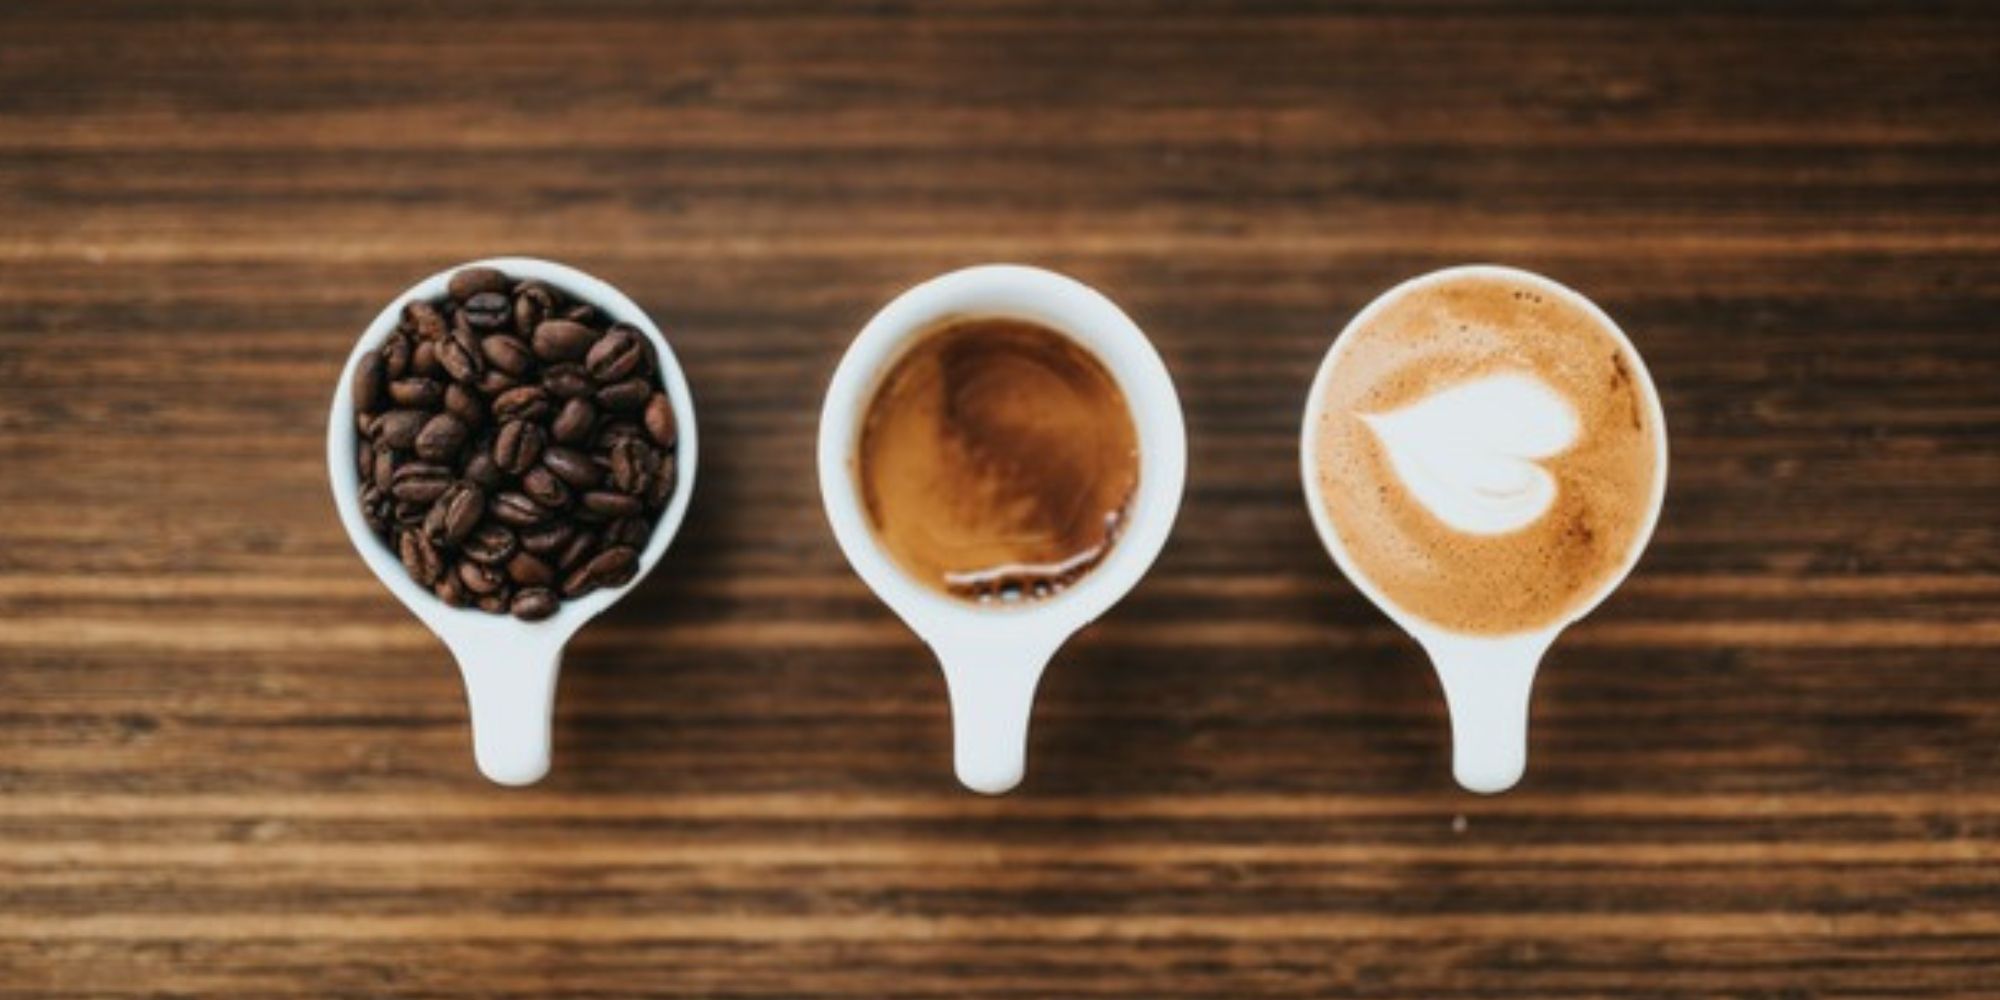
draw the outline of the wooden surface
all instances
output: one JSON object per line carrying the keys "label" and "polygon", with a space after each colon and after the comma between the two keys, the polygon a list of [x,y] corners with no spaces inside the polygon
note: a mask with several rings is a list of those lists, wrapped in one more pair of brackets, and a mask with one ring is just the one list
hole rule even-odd
{"label": "wooden surface", "polygon": [[[1993,6],[1731,5],[1244,4],[1230,17],[1170,3],[825,7],[817,3],[583,4],[557,15],[515,3],[6,3],[0,30],[0,997],[1200,997],[1968,996],[2000,993],[2000,23]],[[455,260],[528,251],[586,268],[625,288],[668,329],[696,390],[705,447],[691,520],[661,571],[571,647],[551,779],[523,792],[487,786],[472,769],[460,689],[444,650],[369,577],[334,520],[321,455],[327,394],[358,329],[398,289]],[[1188,406],[1192,476],[1178,531],[1148,581],[1059,655],[1041,694],[1027,785],[995,801],[953,786],[941,683],[921,647],[851,577],[824,526],[810,460],[819,396],[847,339],[896,290],[944,269],[999,258],[1065,269],[1114,295],[1159,343]],[[1546,662],[1526,784],[1490,800],[1451,787],[1442,707],[1417,652],[1343,582],[1314,542],[1295,474],[1297,412],[1330,335],[1373,294],[1405,275],[1464,260],[1504,260],[1572,282],[1622,320],[1652,364],[1671,420],[1673,477],[1663,526],[1637,577]]]}

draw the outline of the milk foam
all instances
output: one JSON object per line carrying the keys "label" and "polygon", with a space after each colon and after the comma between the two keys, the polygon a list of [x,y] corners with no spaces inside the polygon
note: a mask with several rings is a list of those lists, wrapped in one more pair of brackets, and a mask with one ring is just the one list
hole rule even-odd
{"label": "milk foam", "polygon": [[1541,378],[1520,371],[1483,376],[1435,393],[1412,404],[1384,413],[1359,415],[1378,438],[1403,486],[1429,511],[1456,531],[1478,535],[1499,535],[1523,529],[1544,515],[1557,499],[1556,479],[1536,461],[1560,455],[1576,442],[1580,427],[1573,408]]}

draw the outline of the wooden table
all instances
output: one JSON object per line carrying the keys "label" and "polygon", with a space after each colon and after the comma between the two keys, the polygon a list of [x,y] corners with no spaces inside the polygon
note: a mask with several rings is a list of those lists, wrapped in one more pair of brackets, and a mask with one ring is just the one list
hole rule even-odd
{"label": "wooden table", "polygon": [[[558,15],[521,3],[12,2],[0,14],[0,997],[1221,997],[1944,996],[2000,993],[2000,29],[1992,5],[1676,5],[1248,4],[1229,16],[1175,3],[827,7],[813,2],[585,3]],[[668,328],[696,390],[705,444],[692,518],[661,571],[571,647],[551,778],[527,791],[491,787],[472,770],[461,690],[444,650],[369,577],[335,522],[321,452],[327,395],[358,330],[397,290],[451,262],[510,250],[561,259],[620,284]],[[819,395],[850,335],[895,291],[944,269],[1002,258],[1067,270],[1113,294],[1157,340],[1189,409],[1192,479],[1176,535],[1149,580],[1060,654],[1042,691],[1026,786],[993,800],[954,787],[940,680],[922,648],[850,575],[823,522],[811,461]],[[1298,491],[1295,438],[1305,387],[1334,330],[1401,276],[1468,259],[1514,262],[1572,282],[1625,322],[1654,368],[1671,418],[1673,477],[1664,524],[1637,577],[1555,649],[1538,693],[1530,776],[1515,793],[1480,799],[1450,785],[1443,708],[1416,650],[1341,580],[1315,541]]]}

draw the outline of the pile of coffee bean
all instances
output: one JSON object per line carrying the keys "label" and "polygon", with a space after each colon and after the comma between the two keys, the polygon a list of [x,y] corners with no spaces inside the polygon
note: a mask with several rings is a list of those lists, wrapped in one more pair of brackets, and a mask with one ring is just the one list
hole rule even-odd
{"label": "pile of coffee bean", "polygon": [[444,300],[410,302],[386,342],[362,356],[352,387],[360,440],[357,454],[362,510],[371,528],[397,554],[410,576],[448,604],[539,621],[555,613],[561,601],[631,581],[655,523],[675,491],[677,429],[672,403],[662,390],[652,346],[640,331],[540,280],[513,280],[496,269],[476,267],[453,273]]}

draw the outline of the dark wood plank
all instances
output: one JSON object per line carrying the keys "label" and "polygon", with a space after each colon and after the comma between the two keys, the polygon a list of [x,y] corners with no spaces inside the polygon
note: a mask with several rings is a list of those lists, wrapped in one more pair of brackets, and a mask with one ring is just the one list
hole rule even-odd
{"label": "dark wood plank", "polygon": [[[1206,997],[1985,996],[2000,978],[2000,14],[1988,4],[1241,3],[816,3],[348,4],[29,2],[0,7],[0,997]],[[443,650],[370,579],[334,523],[320,455],[326,397],[354,335],[388,295],[448,262],[511,250],[563,259],[619,283],[667,327],[694,383],[706,446],[692,518],[662,570],[571,648],[551,778],[529,791],[490,788],[471,770],[461,695]],[[952,266],[1020,258],[1073,272],[1117,297],[1161,345],[1190,415],[1191,487],[1173,542],[1140,590],[1062,652],[1041,693],[1027,786],[990,801],[951,785],[941,686],[921,649],[848,573],[823,524],[810,462],[819,395],[851,332],[900,287]],[[1441,706],[1414,649],[1343,583],[1311,537],[1293,465],[1302,394],[1332,334],[1368,297],[1407,274],[1470,259],[1540,268],[1594,295],[1634,333],[1663,389],[1674,446],[1668,514],[1638,576],[1556,648],[1539,692],[1531,774],[1515,794],[1479,799],[1450,788]]]}

